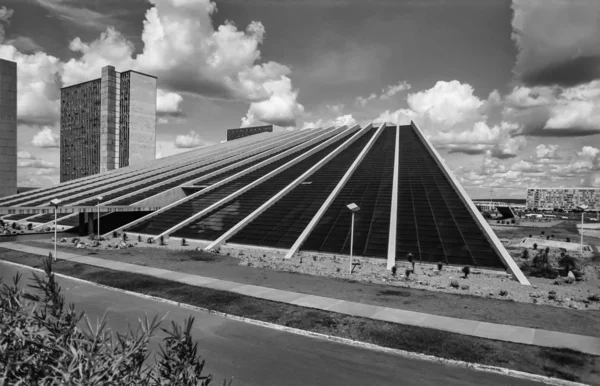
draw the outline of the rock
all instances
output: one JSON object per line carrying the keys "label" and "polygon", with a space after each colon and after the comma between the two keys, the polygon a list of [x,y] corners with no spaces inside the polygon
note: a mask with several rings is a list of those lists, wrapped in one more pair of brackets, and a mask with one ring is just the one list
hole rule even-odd
{"label": "rock", "polygon": [[462,291],[463,290],[469,290],[470,287],[468,286],[470,285],[464,284],[461,286]]}
{"label": "rock", "polygon": [[491,292],[488,294],[490,297],[495,295],[494,294],[493,292],[492,292]]}
{"label": "rock", "polygon": [[452,280],[450,284],[451,286],[455,288],[459,288],[459,282],[456,280]]}
{"label": "rock", "polygon": [[77,244],[76,248],[81,249],[85,247],[85,246],[84,244],[80,242],[80,243]]}
{"label": "rock", "polygon": [[475,291],[475,294],[480,295],[483,293],[480,291]]}
{"label": "rock", "polygon": [[567,277],[570,278],[575,279],[575,276],[572,271],[569,271]]}
{"label": "rock", "polygon": [[549,290],[549,294],[551,294],[556,295],[556,291],[555,290],[551,290],[550,292]]}
{"label": "rock", "polygon": [[569,276],[570,277],[565,278],[564,282],[567,284],[571,284],[575,282],[575,279],[574,278]]}
{"label": "rock", "polygon": [[578,304],[572,303],[571,302],[570,307],[574,309],[578,309],[579,307],[576,305]]}
{"label": "rock", "polygon": [[94,247],[99,247],[100,245],[100,243],[96,240],[93,241],[91,246]]}
{"label": "rock", "polygon": [[548,295],[548,299],[552,300],[556,300],[556,294],[549,293],[551,294]]}

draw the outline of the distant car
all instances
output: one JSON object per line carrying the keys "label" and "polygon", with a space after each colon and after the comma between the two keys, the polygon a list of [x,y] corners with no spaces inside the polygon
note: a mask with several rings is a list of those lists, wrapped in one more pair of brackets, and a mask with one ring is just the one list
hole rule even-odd
{"label": "distant car", "polygon": [[561,216],[561,219],[569,219],[569,217],[565,216]]}
{"label": "distant car", "polygon": [[598,221],[598,219],[596,218],[590,218],[591,221]]}

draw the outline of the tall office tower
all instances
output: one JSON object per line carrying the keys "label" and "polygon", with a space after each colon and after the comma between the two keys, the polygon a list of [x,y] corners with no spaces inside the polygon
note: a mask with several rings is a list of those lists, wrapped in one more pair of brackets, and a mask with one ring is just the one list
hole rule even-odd
{"label": "tall office tower", "polygon": [[133,71],[117,72],[113,66],[102,67],[101,78],[70,86],[61,89],[61,115],[60,180],[63,182],[127,166],[139,164],[155,159],[156,125],[156,77]]}
{"label": "tall office tower", "polygon": [[15,62],[0,59],[0,197],[12,195],[17,193],[17,66]]}

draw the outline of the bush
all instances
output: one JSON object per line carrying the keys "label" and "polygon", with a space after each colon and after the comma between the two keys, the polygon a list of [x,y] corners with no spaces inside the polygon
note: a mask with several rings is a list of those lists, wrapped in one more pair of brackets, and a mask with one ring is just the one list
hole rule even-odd
{"label": "bush", "polygon": [[462,268],[462,272],[464,273],[464,277],[465,279],[468,278],[468,274],[469,275],[471,271],[469,266],[466,266]]}
{"label": "bush", "polygon": [[563,253],[561,257],[558,261],[559,266],[563,268],[566,274],[570,271],[574,271],[576,269],[577,265],[577,259],[568,254]]}
{"label": "bush", "polygon": [[[39,276],[34,273],[31,287],[39,293],[26,293],[19,288],[20,274],[15,275],[12,285],[4,284],[0,290],[0,322],[2,329],[0,336],[0,365],[3,369],[1,379],[4,384],[53,385],[63,384],[96,385],[104,384],[125,385],[208,385],[212,379],[210,375],[203,376],[205,361],[200,359],[197,353],[198,347],[192,340],[191,334],[194,318],[190,317],[185,321],[183,327],[173,322],[170,330],[162,329],[167,335],[154,364],[150,365],[144,363],[147,356],[149,343],[163,320],[156,317],[142,321],[136,331],[130,329],[127,334],[114,334],[106,328],[106,316],[94,328],[83,312],[77,313],[73,304],[67,305],[52,271],[52,258],[45,258],[43,262],[45,275]],[[85,328],[77,327],[85,319]]]}
{"label": "bush", "polygon": [[544,235],[545,233],[545,231],[541,231],[541,235]]}
{"label": "bush", "polygon": [[[187,239],[183,238],[181,240],[181,246],[185,246],[187,245],[186,240]],[[315,255],[315,259],[316,261],[316,257]]]}
{"label": "bush", "polygon": [[499,294],[501,295],[499,296],[506,296],[508,295],[508,291],[506,290],[500,290]]}
{"label": "bush", "polygon": [[533,237],[531,236],[533,235],[529,234],[529,238]]}
{"label": "bush", "polygon": [[11,226],[13,228],[11,229],[16,229],[17,227],[17,223],[15,222],[13,222]]}
{"label": "bush", "polygon": [[142,242],[142,236],[140,235],[138,235],[138,242]]}
{"label": "bush", "polygon": [[537,250],[538,245],[536,244],[538,243],[534,243],[533,245],[533,249],[536,250]]}
{"label": "bush", "polygon": [[442,262],[438,262],[437,265],[438,271],[441,271],[443,267],[443,263]]}
{"label": "bush", "polygon": [[511,223],[514,224],[516,223],[515,219],[512,219]]}
{"label": "bush", "polygon": [[397,268],[394,264],[394,267],[393,265],[391,269],[392,275],[392,276],[396,276],[397,272]]}
{"label": "bush", "polygon": [[547,236],[547,240],[550,240],[550,236]]}
{"label": "bush", "polygon": [[160,236],[160,246],[162,246],[166,245],[164,241],[164,236]]}
{"label": "bush", "polygon": [[30,223],[27,225],[27,228],[30,232],[33,228],[33,225],[34,224]]}
{"label": "bush", "polygon": [[497,224],[500,224],[500,220],[497,220]]}
{"label": "bush", "polygon": [[406,280],[407,279],[408,279],[410,275],[413,271],[411,269],[407,268],[405,271]]}
{"label": "bush", "polygon": [[123,232],[122,237],[123,242],[127,242],[128,241],[128,237],[126,233],[124,233]]}
{"label": "bush", "polygon": [[118,234],[117,231],[113,231],[112,235],[114,239],[115,238],[118,238]]}
{"label": "bush", "polygon": [[570,242],[570,238],[568,236],[566,239],[566,242]]}
{"label": "bush", "polygon": [[528,259],[529,257],[529,251],[526,249],[525,248],[522,252],[522,259]]}
{"label": "bush", "polygon": [[148,237],[147,239],[147,243],[150,244],[152,244],[154,241],[152,237]]}

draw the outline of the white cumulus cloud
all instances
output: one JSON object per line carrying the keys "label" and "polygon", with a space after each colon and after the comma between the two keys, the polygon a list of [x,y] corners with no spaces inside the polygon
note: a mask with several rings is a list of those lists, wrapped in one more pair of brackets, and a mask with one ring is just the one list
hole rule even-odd
{"label": "white cumulus cloud", "polygon": [[190,148],[195,148],[197,147],[210,145],[213,143],[205,140],[198,134],[193,130],[186,134],[177,136],[174,143],[176,147],[181,149]]}
{"label": "white cumulus cloud", "polygon": [[54,133],[50,127],[43,127],[33,138],[31,144],[36,147],[41,148],[59,148],[59,136]]}

